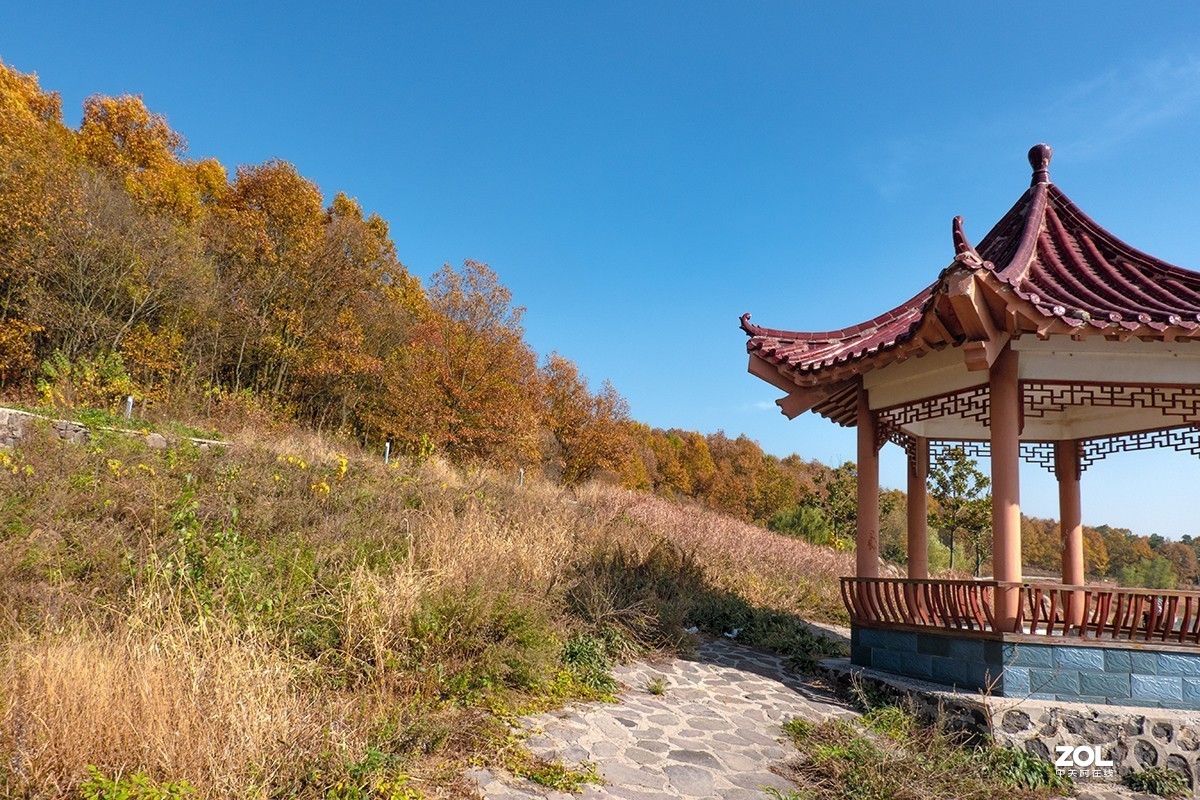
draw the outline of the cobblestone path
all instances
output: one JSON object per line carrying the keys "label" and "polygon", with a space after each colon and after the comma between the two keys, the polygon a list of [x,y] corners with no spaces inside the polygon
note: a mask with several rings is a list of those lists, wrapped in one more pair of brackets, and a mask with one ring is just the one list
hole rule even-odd
{"label": "cobblestone path", "polygon": [[[795,716],[817,721],[836,716],[853,716],[854,712],[831,695],[784,670],[780,658],[717,639],[698,646],[694,660],[675,659],[655,664],[641,663],[616,669],[616,677],[627,687],[617,704],[592,704],[526,718],[525,726],[531,733],[526,743],[531,752],[575,765],[585,761],[593,763],[606,783],[585,787],[580,800],[669,800],[673,798],[718,798],[722,800],[766,800],[765,787],[790,788],[792,784],[770,771],[770,765],[785,760],[793,748],[781,741],[780,723]],[[566,799],[574,796],[482,770],[473,774],[487,800]],[[647,688],[661,679],[665,689],[657,695]]]}

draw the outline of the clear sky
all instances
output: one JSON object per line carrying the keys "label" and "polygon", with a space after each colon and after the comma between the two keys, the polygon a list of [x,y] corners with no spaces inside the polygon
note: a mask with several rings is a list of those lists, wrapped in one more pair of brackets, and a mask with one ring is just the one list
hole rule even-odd
{"label": "clear sky", "polygon": [[[854,457],[854,434],[810,414],[789,423],[772,405],[778,391],[749,375],[738,316],[748,310],[761,325],[818,331],[858,323],[910,297],[951,260],[950,220],[959,213],[976,242],[1029,185],[1025,150],[1043,140],[1055,148],[1051,179],[1092,217],[1135,246],[1183,266],[1200,269],[1200,8],[1192,3],[860,3],[556,2],[538,3],[8,3],[0,8],[0,58],[61,93],[71,123],[88,93],[138,93],[188,138],[193,157],[217,157],[228,166],[279,157],[293,162],[328,194],[345,190],[389,220],[403,262],[419,276],[468,258],[489,262],[525,307],[529,340],[542,353],[555,349],[576,360],[594,381],[610,378],[629,399],[636,417],[653,425],[748,434],[779,455],[792,452],[834,463]],[[1129,526],[1142,533],[1200,534],[1200,460],[1173,452],[1116,456],[1084,473],[1084,522]],[[1025,511],[1056,517],[1055,482],[1034,466],[1022,472]],[[884,483],[903,486],[903,458],[886,446]]]}

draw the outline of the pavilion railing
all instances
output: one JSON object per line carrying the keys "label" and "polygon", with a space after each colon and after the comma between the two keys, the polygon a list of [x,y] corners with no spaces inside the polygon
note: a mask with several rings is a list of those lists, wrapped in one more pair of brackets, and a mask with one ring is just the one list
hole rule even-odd
{"label": "pavilion railing", "polygon": [[[1008,583],[986,580],[851,578],[841,578],[842,596],[854,624],[882,627],[919,628],[987,634],[1013,633],[1052,637],[1079,637],[1098,640],[1158,642],[1170,644],[1200,646],[1200,592],[1081,586],[1046,583]],[[996,591],[1016,591],[1020,599],[1014,630],[997,630],[995,610]]]}

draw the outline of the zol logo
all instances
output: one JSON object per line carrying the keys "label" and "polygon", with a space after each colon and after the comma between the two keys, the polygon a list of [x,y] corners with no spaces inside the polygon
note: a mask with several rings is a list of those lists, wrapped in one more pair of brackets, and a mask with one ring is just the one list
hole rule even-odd
{"label": "zol logo", "polygon": [[1075,777],[1112,777],[1114,773],[1112,760],[1103,757],[1100,746],[1088,746],[1082,745],[1073,747],[1069,745],[1057,745],[1054,750],[1059,754],[1054,763],[1057,771]]}

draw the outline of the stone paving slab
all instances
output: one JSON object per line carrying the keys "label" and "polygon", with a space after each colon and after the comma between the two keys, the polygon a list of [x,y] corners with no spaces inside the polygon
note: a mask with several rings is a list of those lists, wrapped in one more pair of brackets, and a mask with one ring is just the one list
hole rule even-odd
{"label": "stone paving slab", "polygon": [[[856,714],[851,708],[813,683],[784,670],[781,658],[746,648],[726,640],[708,640],[698,647],[694,658],[620,666],[614,675],[625,687],[616,704],[589,704],[525,718],[522,725],[530,733],[525,745],[536,754],[572,765],[590,761],[605,780],[605,785],[590,785],[578,796],[582,800],[667,800],[671,798],[718,798],[722,800],[763,800],[766,786],[786,790],[793,785],[770,770],[772,765],[783,761],[795,750],[781,738],[780,723],[795,717],[816,721]],[[482,796],[491,800],[519,800],[572,797],[494,773],[480,770],[472,775],[479,785]],[[647,688],[661,680],[666,686],[661,695]]]}

